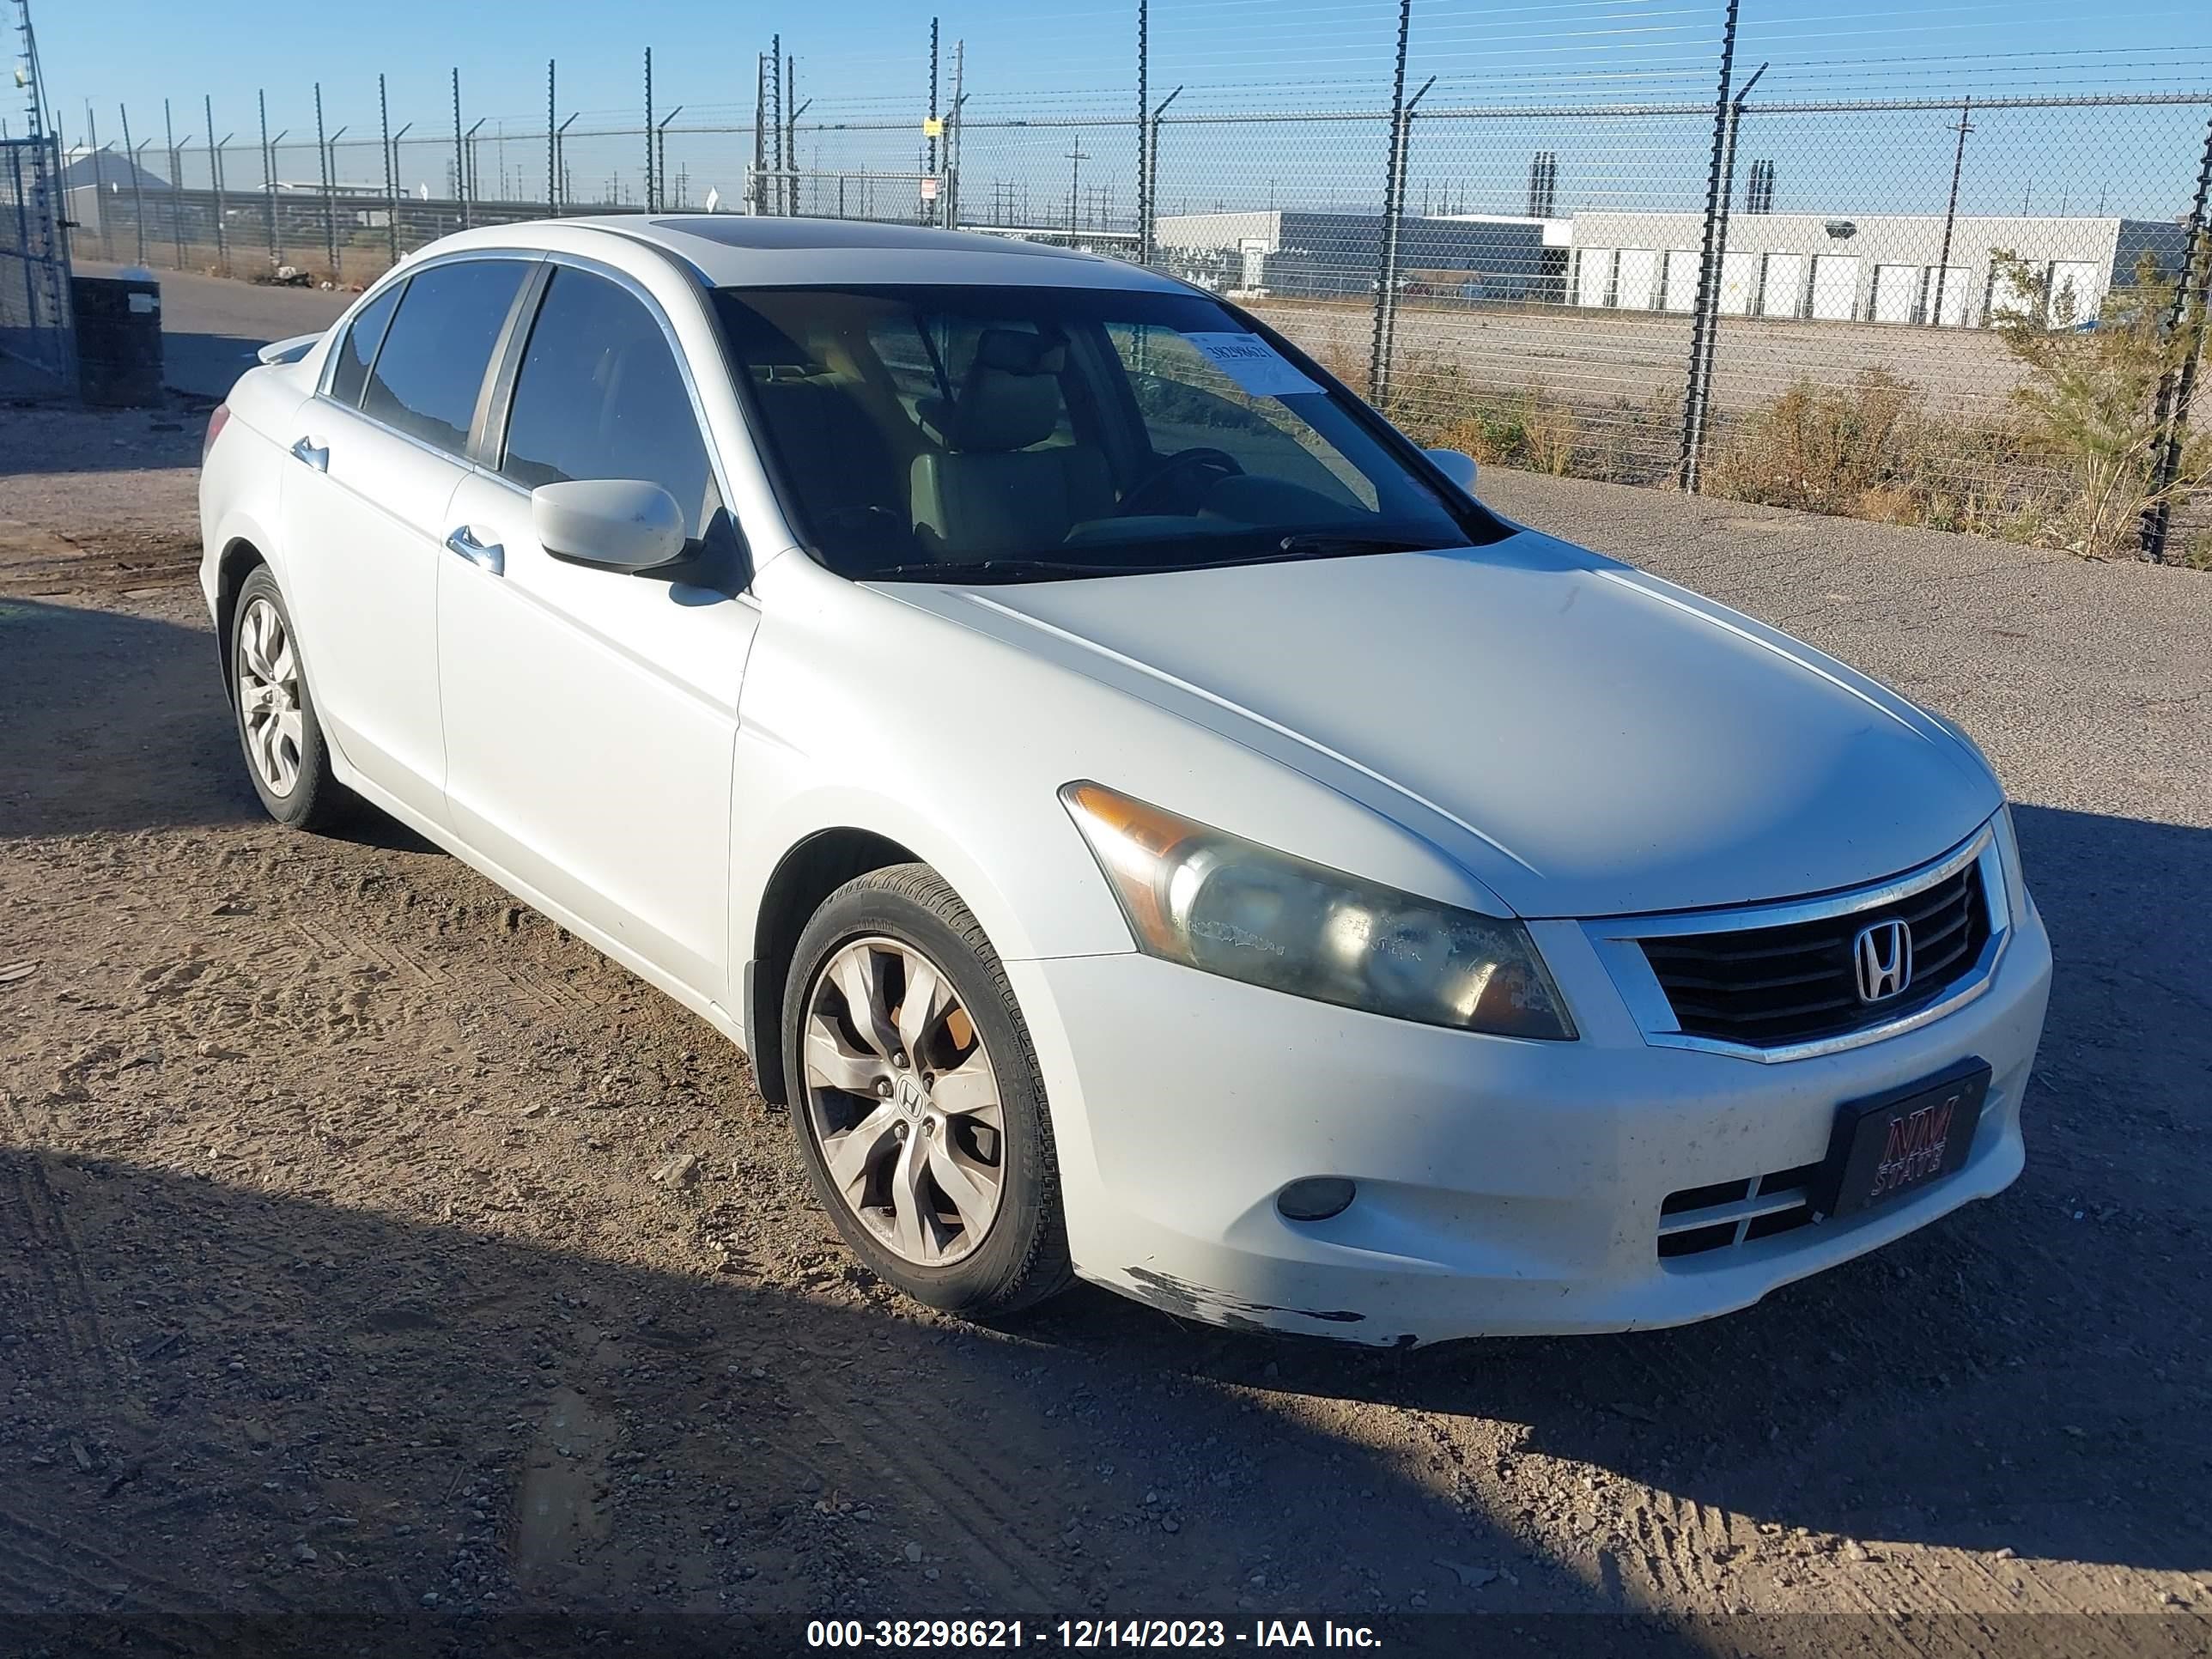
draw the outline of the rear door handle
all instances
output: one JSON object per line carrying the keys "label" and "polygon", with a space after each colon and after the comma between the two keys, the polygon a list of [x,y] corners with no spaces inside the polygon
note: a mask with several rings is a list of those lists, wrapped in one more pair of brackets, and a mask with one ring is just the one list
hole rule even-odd
{"label": "rear door handle", "polygon": [[503,545],[496,543],[488,544],[479,541],[466,525],[453,529],[444,542],[447,549],[494,575],[504,575]]}
{"label": "rear door handle", "polygon": [[317,446],[307,436],[301,436],[290,448],[291,456],[319,471],[327,472],[329,453],[327,445]]}

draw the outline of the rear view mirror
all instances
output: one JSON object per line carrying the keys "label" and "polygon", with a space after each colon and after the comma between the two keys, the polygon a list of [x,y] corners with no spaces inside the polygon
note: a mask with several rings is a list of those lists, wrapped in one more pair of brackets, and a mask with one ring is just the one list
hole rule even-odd
{"label": "rear view mirror", "polygon": [[1425,451],[1428,459],[1454,483],[1471,496],[1475,493],[1479,465],[1472,456],[1455,450],[1436,448]]}
{"label": "rear view mirror", "polygon": [[540,545],[553,557],[621,571],[644,572],[671,563],[684,556],[689,544],[682,511],[669,491],[649,482],[626,479],[569,481],[540,485],[532,491],[532,526]]}

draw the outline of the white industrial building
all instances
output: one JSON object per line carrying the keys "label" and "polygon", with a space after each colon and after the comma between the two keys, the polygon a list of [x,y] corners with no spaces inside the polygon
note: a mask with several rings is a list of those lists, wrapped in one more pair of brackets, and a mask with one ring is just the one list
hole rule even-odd
{"label": "white industrial building", "polygon": [[[1997,310],[2022,303],[1996,274],[1993,253],[2014,252],[2047,278],[2054,321],[2069,301],[2075,319],[2094,318],[2112,286],[2131,280],[2136,262],[2148,249],[2170,273],[2180,269],[2184,235],[2176,223],[2100,216],[1960,216],[1952,223],[1947,263],[1942,216],[1738,214],[1730,217],[1720,279],[1719,309],[1723,315],[1985,327]],[[1594,210],[1574,215],[1567,284],[1570,303],[1581,307],[1687,313],[1694,308],[1704,224],[1702,214]]]}
{"label": "white industrial building", "polygon": [[[1951,222],[1947,260],[1942,215],[1737,213],[1729,221],[1717,301],[1723,315],[1986,327],[1996,310],[2022,303],[1996,276],[1992,254],[2009,250],[2048,279],[2052,318],[2094,319],[2110,289],[2130,280],[2146,250],[2171,274],[2181,267],[2185,240],[2177,223],[2110,216],[1959,216]],[[1411,289],[1480,302],[1562,303],[1578,307],[1689,313],[1696,302],[1704,220],[1702,213],[1592,210],[1565,216],[1461,215],[1408,216],[1401,232],[1400,273]],[[1322,297],[1371,293],[1381,240],[1380,215],[1285,210],[1162,216],[1155,236],[1166,264],[1213,289]]]}

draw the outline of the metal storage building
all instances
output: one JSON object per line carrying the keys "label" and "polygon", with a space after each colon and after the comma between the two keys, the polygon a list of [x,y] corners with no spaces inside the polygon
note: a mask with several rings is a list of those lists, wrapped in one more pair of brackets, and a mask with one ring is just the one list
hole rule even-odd
{"label": "metal storage building", "polygon": [[[1177,273],[1218,289],[1316,298],[1357,296],[1374,292],[1383,226],[1381,214],[1268,210],[1164,216],[1156,222],[1155,243]],[[1569,228],[1568,221],[1510,216],[1455,215],[1407,217],[1400,229],[1399,266],[1402,284],[1410,291],[1431,290],[1468,301],[1559,300],[1565,297]]]}
{"label": "metal storage building", "polygon": [[[2112,286],[2130,281],[2138,258],[2148,251],[2169,274],[2180,269],[2186,239],[2177,223],[2107,216],[1959,216],[1951,225],[1948,261],[1942,216],[1736,214],[1729,219],[1718,305],[1723,315],[1986,327],[1995,311],[2018,301],[1994,270],[1993,252],[2013,252],[2049,277],[2053,318],[2094,319]],[[1577,307],[1681,312],[1693,310],[1704,222],[1701,214],[1596,210],[1576,214],[1571,222],[1569,293]]]}

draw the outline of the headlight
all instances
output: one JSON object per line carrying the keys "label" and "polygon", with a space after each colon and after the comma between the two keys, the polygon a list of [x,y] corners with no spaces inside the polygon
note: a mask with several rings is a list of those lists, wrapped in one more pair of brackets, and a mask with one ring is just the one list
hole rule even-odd
{"label": "headlight", "polygon": [[1573,1039],[1575,1027],[1524,927],[1420,898],[1243,841],[1088,782],[1075,782],[1060,793],[1109,881],[1141,950],[1156,957],[1292,994],[1425,1024],[1529,1038]]}

